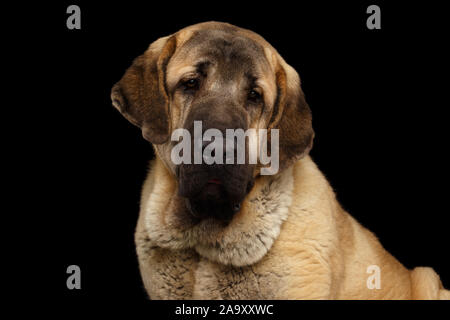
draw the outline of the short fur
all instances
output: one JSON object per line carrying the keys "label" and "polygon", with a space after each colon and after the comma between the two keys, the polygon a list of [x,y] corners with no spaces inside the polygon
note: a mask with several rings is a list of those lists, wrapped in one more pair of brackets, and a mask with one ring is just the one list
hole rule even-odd
{"label": "short fur", "polygon": [[[220,230],[209,229],[210,239],[198,238],[198,228],[209,228],[208,223],[193,227],[183,225],[176,217],[174,210],[184,207],[176,193],[176,183],[160,160],[153,162],[142,192],[141,210],[136,233],[136,242],[140,268],[146,290],[152,299],[450,299],[450,292],[444,289],[438,275],[430,268],[416,268],[411,271],[407,269],[385,250],[374,235],[343,210],[336,200],[334,192],[321,172],[308,155],[292,167],[275,176],[266,176],[258,178],[252,191],[245,200],[242,210],[227,228]],[[378,265],[381,270],[381,289],[371,289],[367,288],[367,268],[371,265]]]}
{"label": "short fur", "polygon": [[[450,299],[450,292],[444,289],[438,275],[430,268],[407,269],[386,251],[372,233],[363,227],[341,208],[328,182],[308,155],[314,135],[311,123],[311,114],[301,89],[298,75],[265,40],[253,32],[223,23],[210,22],[192,26],[154,42],[143,56],[138,57],[112,91],[113,105],[143,131],[143,136],[153,144],[156,152],[156,160],[151,163],[150,171],[142,191],[141,208],[135,237],[140,269],[145,287],[151,299]],[[179,195],[180,180],[177,175],[177,170],[170,160],[171,143],[167,140],[172,129],[183,125],[191,111],[180,107],[172,100],[172,93],[179,76],[192,67],[189,59],[202,54],[209,41],[217,40],[247,50],[256,56],[248,61],[260,65],[261,85],[265,91],[265,105],[260,114],[251,113],[245,114],[248,128],[280,128],[280,172],[271,176],[259,176],[259,166],[253,170],[253,186],[246,195],[239,210],[227,224],[212,217],[199,220],[193,219],[185,199]],[[373,265],[380,266],[381,289],[369,289],[367,268]],[[218,116],[223,119],[227,112],[237,116],[238,112],[231,109]]]}

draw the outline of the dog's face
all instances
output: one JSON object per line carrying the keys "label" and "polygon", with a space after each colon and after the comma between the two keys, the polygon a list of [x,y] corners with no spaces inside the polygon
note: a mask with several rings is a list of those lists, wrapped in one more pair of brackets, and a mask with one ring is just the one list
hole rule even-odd
{"label": "dog's face", "polygon": [[[137,58],[121,80],[113,87],[112,95],[113,105],[134,124],[142,128],[143,136],[154,145],[157,153],[178,181],[179,195],[185,198],[187,206],[192,215],[200,219],[207,217],[229,220],[240,208],[240,204],[252,187],[254,180],[258,175],[262,166],[248,163],[221,164],[187,163],[175,165],[171,157],[171,151],[177,142],[170,139],[174,129],[183,128],[189,132],[192,146],[197,144],[193,121],[202,121],[202,133],[209,129],[216,129],[225,136],[227,129],[269,129],[269,138],[271,129],[279,129],[279,161],[281,170],[308,153],[312,145],[313,134],[310,110],[304,99],[298,75],[264,39],[252,32],[224,23],[209,22],[196,25],[183,29],[175,34],[155,41],[143,55]],[[200,150],[208,146],[200,142]],[[246,158],[248,161],[248,145],[246,145]]]}

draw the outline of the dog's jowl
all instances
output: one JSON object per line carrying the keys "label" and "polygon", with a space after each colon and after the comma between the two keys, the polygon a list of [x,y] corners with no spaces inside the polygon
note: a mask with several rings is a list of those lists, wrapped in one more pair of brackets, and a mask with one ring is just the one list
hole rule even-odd
{"label": "dog's jowl", "polygon": [[[143,54],[135,59],[120,81],[114,85],[111,96],[113,104],[129,121],[141,128],[143,137],[153,145],[156,155],[142,190],[140,214],[135,237],[140,269],[145,287],[151,299],[450,299],[450,292],[444,289],[437,274],[430,268],[407,269],[383,248],[375,236],[341,208],[330,185],[309,156],[314,136],[311,113],[301,88],[299,75],[268,42],[253,32],[224,23],[208,22],[190,26],[153,42]],[[370,267],[376,274],[367,273]]]}

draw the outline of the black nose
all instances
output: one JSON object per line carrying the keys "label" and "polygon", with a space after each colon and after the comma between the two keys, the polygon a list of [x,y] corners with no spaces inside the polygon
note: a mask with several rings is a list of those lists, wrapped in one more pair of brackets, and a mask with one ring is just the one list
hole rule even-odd
{"label": "black nose", "polygon": [[[216,152],[220,147],[219,143],[223,144],[222,145],[223,164],[226,164],[228,158],[228,163],[235,163],[235,161],[229,161],[234,159],[236,146],[234,141],[227,140],[225,136],[220,142],[220,139],[211,141],[202,141],[202,157],[208,159],[209,157],[214,158],[216,157]],[[205,150],[208,146],[208,150],[205,154]]]}
{"label": "black nose", "polygon": [[215,145],[219,142],[213,141],[203,141],[202,146],[202,154],[206,154],[204,153],[207,146],[211,145],[210,149],[211,148],[213,148],[211,152],[210,153],[212,157],[215,157],[215,149],[216,151]]}

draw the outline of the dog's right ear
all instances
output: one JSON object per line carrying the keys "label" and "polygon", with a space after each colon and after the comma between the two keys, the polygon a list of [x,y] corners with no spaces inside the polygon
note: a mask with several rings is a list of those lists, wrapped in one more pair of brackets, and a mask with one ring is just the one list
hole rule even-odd
{"label": "dog's right ear", "polygon": [[111,96],[113,106],[117,109],[132,123],[142,129],[143,138],[154,144],[161,144],[168,140],[170,131],[169,110],[169,101],[165,83],[166,68],[168,63],[176,48],[176,40],[175,36],[170,36],[159,39],[152,43],[146,52],[134,60],[131,66],[127,70],[121,80],[114,85],[112,89]]}

